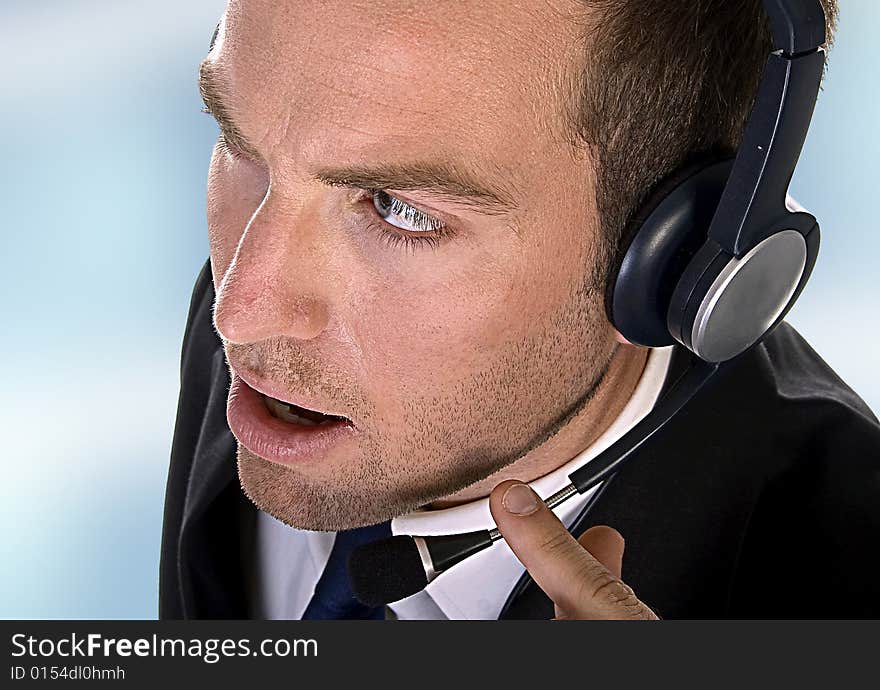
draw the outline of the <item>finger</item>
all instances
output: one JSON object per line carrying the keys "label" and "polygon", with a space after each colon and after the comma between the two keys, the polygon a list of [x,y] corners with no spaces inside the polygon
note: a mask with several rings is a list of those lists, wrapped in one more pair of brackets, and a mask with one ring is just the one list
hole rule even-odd
{"label": "finger", "polygon": [[[585,548],[617,578],[621,577],[624,546],[624,539],[616,529],[603,525],[591,527],[577,539],[578,543]],[[567,613],[561,610],[558,605],[554,605],[554,611],[555,619],[560,620],[568,619]]]}
{"label": "finger", "polygon": [[[622,561],[625,543],[623,538],[617,530],[605,525],[598,525],[590,528],[577,539],[578,543],[585,548],[617,578],[621,578],[622,568]],[[568,615],[558,605],[554,605],[555,620],[568,620]]]}
{"label": "finger", "polygon": [[517,557],[524,565],[538,585],[567,617],[580,619],[589,618],[656,618],[649,608],[637,598],[634,592],[577,542],[556,517],[527,485],[509,479],[495,487],[490,497],[490,510],[499,530]]}
{"label": "finger", "polygon": [[622,578],[622,562],[625,542],[622,536],[617,530],[605,525],[593,526],[576,539],[580,545],[588,551],[612,573],[617,578]]}

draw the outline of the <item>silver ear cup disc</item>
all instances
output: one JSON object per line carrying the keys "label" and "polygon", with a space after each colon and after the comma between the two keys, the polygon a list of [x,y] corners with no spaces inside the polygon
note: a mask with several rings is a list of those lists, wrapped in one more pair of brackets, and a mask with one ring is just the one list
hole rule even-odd
{"label": "silver ear cup disc", "polygon": [[784,230],[768,237],[740,258],[733,258],[721,271],[710,287],[699,307],[693,324],[691,347],[698,356],[709,362],[721,362],[736,356],[760,339],[786,309],[801,279],[807,261],[807,247],[803,236],[795,230]]}

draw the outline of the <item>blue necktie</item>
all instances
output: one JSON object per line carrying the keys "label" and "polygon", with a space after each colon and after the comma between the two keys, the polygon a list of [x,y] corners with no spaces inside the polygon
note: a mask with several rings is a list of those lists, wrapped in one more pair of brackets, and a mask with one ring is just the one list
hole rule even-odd
{"label": "blue necktie", "polygon": [[302,620],[375,619],[384,619],[384,606],[370,608],[360,603],[352,593],[347,573],[347,560],[350,553],[360,544],[391,537],[390,520],[376,525],[337,532],[333,547],[327,564],[317,584],[312,598],[302,616]]}

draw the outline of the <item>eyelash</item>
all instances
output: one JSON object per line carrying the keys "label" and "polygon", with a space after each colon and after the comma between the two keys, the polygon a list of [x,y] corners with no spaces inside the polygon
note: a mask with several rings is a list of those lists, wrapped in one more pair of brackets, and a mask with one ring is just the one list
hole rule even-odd
{"label": "eyelash", "polygon": [[[217,143],[218,148],[225,153],[238,160],[250,160],[250,158],[243,153],[235,146],[230,143],[223,132],[221,131],[218,136]],[[207,106],[203,106],[200,111],[216,119],[212,111]]]}
{"label": "eyelash", "polygon": [[251,161],[250,157],[242,153],[240,149],[229,142],[225,135],[221,132],[218,137],[217,144],[219,148],[222,152],[226,153],[236,160],[247,161]]}
{"label": "eyelash", "polygon": [[[452,230],[442,221],[410,205],[380,189],[367,189],[363,192],[374,216],[378,217],[380,222],[370,222],[369,226],[386,245],[392,248],[397,248],[402,246],[406,249],[429,248],[436,251],[445,240],[454,237]],[[417,234],[395,226],[382,218],[375,207],[375,198],[377,194],[384,194],[390,201],[390,211],[403,216],[409,222],[418,227],[425,228]]]}
{"label": "eyelash", "polygon": [[235,159],[240,160],[247,160],[247,157],[236,147],[231,145],[223,134],[221,133],[218,138],[218,146],[220,150],[228,154]]}
{"label": "eyelash", "polygon": [[[365,202],[370,205],[374,217],[368,224],[369,229],[374,232],[381,241],[391,248],[403,247],[414,252],[418,248],[429,248],[433,251],[437,250],[444,240],[455,237],[453,231],[443,222],[410,205],[380,189],[359,189]],[[425,234],[414,234],[389,223],[379,216],[374,204],[375,194],[384,194],[391,200],[390,211],[403,215],[416,226],[431,228],[431,235],[427,230],[421,231]],[[220,150],[237,160],[250,161],[250,157],[241,152],[237,147],[230,143],[221,130],[216,143]],[[214,117],[212,111],[205,105],[200,111]],[[375,222],[378,217],[379,223]]]}

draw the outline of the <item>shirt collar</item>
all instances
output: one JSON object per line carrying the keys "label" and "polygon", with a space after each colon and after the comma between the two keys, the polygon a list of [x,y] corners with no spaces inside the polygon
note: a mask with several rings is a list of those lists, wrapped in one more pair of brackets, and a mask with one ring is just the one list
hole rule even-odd
{"label": "shirt collar", "polygon": [[[470,619],[497,618],[509,592],[523,571],[523,567],[502,539],[490,547],[441,574],[422,592],[390,605],[398,616],[407,618],[409,614],[438,608],[446,617]],[[568,476],[611,445],[647,414],[653,407],[663,387],[674,346],[651,349],[641,377],[631,397],[619,415],[594,442],[571,460],[550,473],[530,482],[530,486],[544,499],[570,483]],[[487,497],[453,507],[435,510],[420,509],[393,519],[391,525],[392,533],[425,536],[463,533],[494,528]],[[566,526],[570,525],[592,495],[591,491],[563,502],[553,510]]]}

